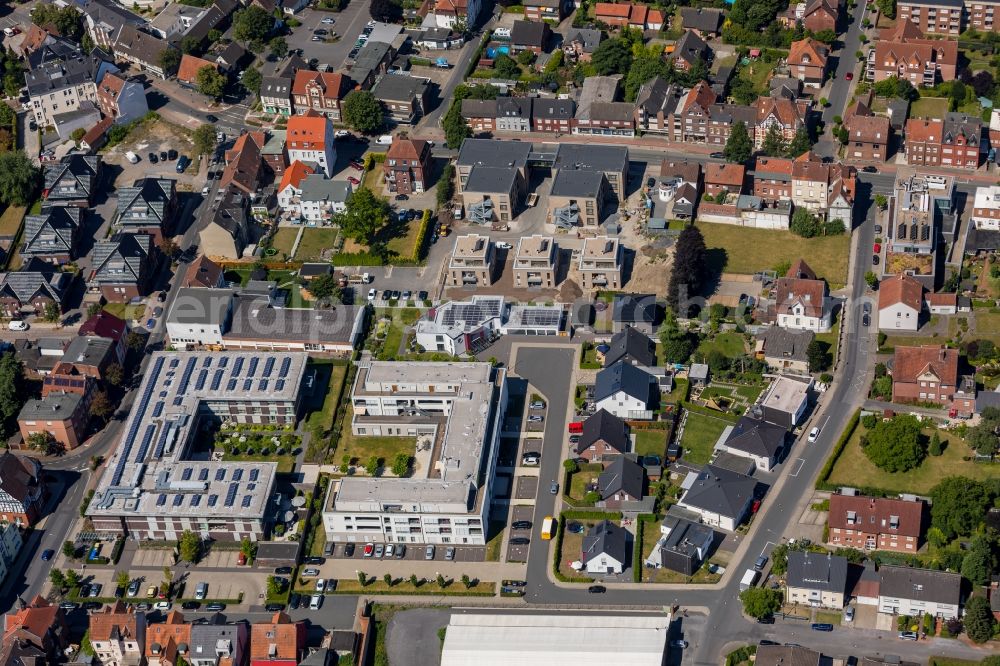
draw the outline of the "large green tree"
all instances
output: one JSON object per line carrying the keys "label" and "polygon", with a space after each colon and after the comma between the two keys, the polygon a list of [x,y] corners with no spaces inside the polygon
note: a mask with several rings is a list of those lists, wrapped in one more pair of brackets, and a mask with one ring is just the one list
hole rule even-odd
{"label": "large green tree", "polygon": [[41,27],[54,26],[60,35],[74,41],[79,41],[83,35],[82,14],[71,4],[60,8],[53,4],[43,3],[37,3],[32,14],[32,22]]}
{"label": "large green tree", "polygon": [[742,603],[744,613],[749,616],[758,619],[770,616],[780,610],[782,602],[782,595],[781,591],[768,588],[751,587],[741,592],[739,596]]}
{"label": "large green tree", "polygon": [[896,0],[877,0],[877,4],[880,11],[889,19],[894,19],[896,15]]}
{"label": "large green tree", "polygon": [[260,70],[254,67],[251,67],[245,70],[240,82],[246,90],[255,94],[259,94],[260,88],[262,81],[262,74]]}
{"label": "large green tree", "polygon": [[926,444],[920,430],[920,423],[913,415],[903,414],[888,420],[879,421],[866,435],[864,451],[869,460],[879,468],[889,472],[904,472],[920,465],[926,455]]}
{"label": "large green tree", "polygon": [[222,97],[226,83],[226,78],[213,66],[205,65],[198,70],[196,77],[196,84],[198,91],[202,94],[217,100]]}
{"label": "large green tree", "polygon": [[812,143],[808,132],[805,127],[800,127],[797,131],[792,140],[788,145],[786,151],[787,156],[793,158],[797,157],[809,151],[812,147]]}
{"label": "large green tree", "polygon": [[728,162],[736,164],[742,164],[748,162],[753,152],[753,142],[750,137],[745,122],[739,121],[732,128],[724,149],[725,158]]}
{"label": "large green tree", "polygon": [[674,261],[671,271],[668,287],[667,302],[678,316],[685,317],[689,316],[687,302],[700,294],[705,271],[706,245],[700,229],[694,225],[690,225],[680,232],[675,248]]}
{"label": "large green tree", "polygon": [[981,586],[988,583],[997,563],[995,552],[996,541],[993,535],[981,534],[976,536],[962,560],[961,569],[961,574],[974,585]]}
{"label": "large green tree", "polygon": [[344,121],[352,128],[365,134],[374,134],[382,129],[384,122],[382,103],[369,91],[355,90],[348,94],[344,100],[342,111]]}
{"label": "large green tree", "polygon": [[192,138],[195,150],[198,154],[205,155],[209,155],[215,150],[217,142],[215,126],[206,123],[201,125],[193,131]]}
{"label": "large green tree", "polygon": [[278,58],[283,58],[288,52],[288,47],[286,39],[281,36],[276,36],[269,41],[268,46],[270,54]]}
{"label": "large green tree", "polygon": [[12,435],[16,427],[15,419],[26,399],[24,384],[23,366],[12,351],[3,353],[0,357],[0,436],[5,440]]}
{"label": "large green tree", "polygon": [[761,152],[766,155],[775,157],[784,156],[787,151],[787,143],[783,135],[780,127],[776,124],[771,124],[768,129],[761,146]]}
{"label": "large green tree", "polygon": [[160,53],[158,59],[158,64],[168,75],[176,72],[182,56],[181,52],[172,47],[165,47]]}
{"label": "large green tree", "polygon": [[995,633],[996,627],[996,622],[990,608],[990,604],[984,595],[971,597],[966,604],[964,618],[965,631],[971,641],[981,644],[989,641]]}
{"label": "large green tree", "polygon": [[497,77],[502,79],[517,80],[521,74],[521,70],[516,61],[506,54],[500,53],[494,58],[493,67]]}
{"label": "large green tree", "polygon": [[197,563],[201,555],[201,538],[194,532],[189,530],[185,530],[180,537],[178,544],[179,556],[182,561],[193,563]]}
{"label": "large green tree", "polygon": [[387,202],[383,199],[374,195],[370,189],[362,187],[351,196],[347,203],[345,212],[337,215],[335,220],[345,235],[361,244],[370,245],[374,242],[376,233],[389,222],[390,208]]}
{"label": "large green tree", "polygon": [[823,343],[820,342],[814,338],[807,347],[806,352],[810,372],[820,372],[827,369],[832,361],[831,357]]}
{"label": "large green tree", "polygon": [[0,153],[0,201],[10,205],[25,206],[33,199],[38,188],[40,179],[40,170],[32,162],[22,150]]}
{"label": "large green tree", "polygon": [[256,40],[264,40],[273,28],[275,23],[274,17],[268,12],[256,5],[251,5],[236,12],[233,21],[233,35],[237,40],[246,43]]}
{"label": "large green tree", "polygon": [[592,56],[590,64],[599,75],[626,74],[629,70],[633,61],[633,56],[630,44],[623,38],[614,38],[603,41],[595,50]]}
{"label": "large green tree", "polygon": [[679,327],[673,310],[667,309],[663,324],[659,331],[663,357],[668,363],[687,363],[696,347],[690,332],[683,330]]}
{"label": "large green tree", "polygon": [[966,443],[979,454],[985,456],[995,456],[1000,446],[1000,438],[998,434],[1000,430],[1000,409],[992,407],[983,410],[980,421],[976,426],[969,428],[966,434]]}
{"label": "large green tree", "polygon": [[938,528],[949,541],[960,535],[970,535],[978,528],[993,500],[992,494],[986,484],[964,477],[952,476],[944,479],[931,490],[931,522],[934,527]]}
{"label": "large green tree", "polygon": [[624,92],[626,101],[634,101],[641,86],[657,77],[669,80],[673,76],[673,71],[669,64],[663,59],[661,54],[655,48],[651,51],[644,48],[635,58],[627,72],[624,82]]}

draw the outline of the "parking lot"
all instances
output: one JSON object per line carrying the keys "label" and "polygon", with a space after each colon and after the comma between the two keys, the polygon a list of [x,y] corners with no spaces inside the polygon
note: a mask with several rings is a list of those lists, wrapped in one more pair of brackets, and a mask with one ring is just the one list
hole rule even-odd
{"label": "parking lot", "polygon": [[[422,544],[406,544],[404,557],[398,557],[398,551],[391,557],[374,558],[374,554],[369,557],[364,557],[365,544],[357,543],[352,556],[346,556],[346,544],[338,544],[331,557],[337,559],[370,560],[376,559],[389,560],[407,560],[430,561],[426,556],[426,546]],[[454,550],[454,562],[480,562],[485,560],[485,546],[452,546]],[[447,545],[435,545],[433,561],[446,562],[446,555]],[[399,545],[393,544],[394,550],[398,549]]]}
{"label": "parking lot", "polygon": [[[342,69],[343,65],[357,38],[370,19],[366,3],[351,2],[341,12],[328,12],[307,8],[301,11],[296,17],[303,25],[294,29],[287,39],[289,49],[301,49],[303,58],[308,61],[315,58],[318,64],[328,64],[333,71]],[[338,36],[337,40],[312,41],[313,32],[318,29],[336,32]],[[334,18],[334,24],[325,24],[321,21],[325,18]]]}
{"label": "parking lot", "polygon": [[[507,553],[506,560],[513,562],[527,562],[528,554],[531,540],[535,531],[534,518],[535,506],[515,505],[511,511],[511,525],[521,521],[527,521],[532,524],[530,528],[524,529],[514,529],[512,526],[509,530]],[[529,544],[510,543],[517,539],[529,539]]]}

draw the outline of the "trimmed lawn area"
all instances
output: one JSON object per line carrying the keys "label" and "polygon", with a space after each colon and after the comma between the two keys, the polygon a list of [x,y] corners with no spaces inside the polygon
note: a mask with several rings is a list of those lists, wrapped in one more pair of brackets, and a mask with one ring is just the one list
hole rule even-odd
{"label": "trimmed lawn area", "polygon": [[277,462],[277,473],[289,473],[293,471],[295,462],[295,457],[291,455],[279,456],[266,456],[256,455],[252,456],[246,455],[236,455],[226,454],[222,457],[224,461],[244,462]]}
{"label": "trimmed lawn area", "polygon": [[323,252],[332,249],[338,232],[333,228],[307,228],[303,231],[303,235],[298,248],[294,257],[296,261],[319,261]]}
{"label": "trimmed lawn area", "polygon": [[728,412],[737,409],[744,410],[757,400],[766,385],[744,385],[717,383],[712,383],[712,385],[703,389],[700,395],[700,401],[706,402],[710,399],[726,398],[731,403],[726,408]]}
{"label": "trimmed lawn area", "polygon": [[716,442],[730,422],[702,414],[689,411],[680,443],[684,450],[682,456],[685,461],[694,464],[705,464],[709,462]]}
{"label": "trimmed lawn area", "polygon": [[[969,322],[969,331],[963,331],[960,326],[959,317],[950,317],[948,323],[948,329],[949,337],[955,338],[958,332],[962,331],[963,341],[978,339],[987,339],[993,341],[995,345],[1000,345],[1000,312],[993,312],[984,308],[974,310],[972,318],[967,314],[963,315]],[[971,331],[974,320],[975,326],[975,331]]]}
{"label": "trimmed lawn area", "polygon": [[338,594],[394,594],[417,595],[492,596],[496,593],[496,584],[492,582],[479,582],[468,589],[460,582],[461,573],[458,578],[452,580],[446,577],[445,586],[442,590],[433,579],[415,587],[410,583],[408,577],[397,577],[389,588],[381,577],[374,579],[369,575],[370,584],[362,587],[357,579],[337,579],[334,592]]}
{"label": "trimmed lawn area", "polygon": [[837,289],[846,283],[850,238],[847,234],[806,239],[787,231],[757,229],[725,224],[700,223],[696,224],[702,232],[709,252],[709,261],[716,272],[726,271],[735,273],[752,274],[758,271],[771,269],[782,261],[791,263],[800,258],[805,258],[818,276],[824,278],[830,283],[831,289]]}
{"label": "trimmed lawn area", "polygon": [[397,253],[402,257],[410,257],[413,253],[419,231],[421,219],[419,218],[405,223],[390,224],[391,227],[399,227],[389,240],[387,246],[389,250]]}
{"label": "trimmed lawn area", "polygon": [[503,538],[506,530],[504,521],[491,521],[489,524],[489,539],[486,546],[486,561],[499,562]]}
{"label": "trimmed lawn area", "polygon": [[696,353],[706,356],[714,349],[720,351],[725,357],[734,358],[740,356],[746,353],[746,346],[743,335],[735,332],[728,332],[716,335],[714,339],[704,339],[697,348]]}
{"label": "trimmed lawn area", "polygon": [[666,430],[658,430],[651,429],[647,430],[635,430],[635,453],[642,455],[656,455],[661,457],[664,455],[666,447]]}
{"label": "trimmed lawn area", "polygon": [[[665,568],[653,569],[642,567],[641,582],[664,583],[715,583],[721,579],[721,574],[708,572],[707,564],[703,564],[703,566],[691,576],[687,576],[681,573]],[[658,522],[648,522],[644,525],[641,556],[641,562],[650,554],[654,546],[661,536]],[[709,560],[714,561],[715,555]]]}
{"label": "trimmed lawn area", "polygon": [[830,331],[825,333],[817,333],[815,336],[816,340],[822,344],[826,345],[828,351],[830,355],[831,363],[831,368],[836,358],[839,341],[839,332],[841,316],[841,312],[839,308],[835,313],[833,325]]}
{"label": "trimmed lawn area", "polygon": [[277,251],[279,255],[283,254],[290,259],[293,245],[298,233],[299,229],[292,227],[281,227],[275,233],[272,240],[272,247]]}
{"label": "trimmed lawn area", "polygon": [[662,403],[679,403],[687,400],[688,396],[689,381],[685,378],[675,379],[673,390],[662,400]]}
{"label": "trimmed lawn area", "polygon": [[596,353],[597,355],[596,349],[592,344],[582,350],[580,362],[580,369],[600,369],[601,365],[597,360]]}
{"label": "trimmed lawn area", "polygon": [[10,205],[0,216],[0,236],[14,236],[19,230],[22,221],[26,213],[26,207]]}
{"label": "trimmed lawn area", "polygon": [[[1000,472],[1000,465],[962,460],[972,452],[964,441],[953,434],[943,430],[938,431],[942,441],[947,443],[944,453],[939,457],[928,456],[920,466],[907,472],[897,473],[885,472],[871,463],[860,447],[860,438],[864,431],[864,427],[858,426],[836,463],[828,480],[831,484],[876,488],[890,492],[926,494],[942,479],[948,476],[963,476],[977,480],[995,478]],[[923,433],[929,437],[933,430],[925,429]]]}
{"label": "trimmed lawn area", "polygon": [[816,611],[815,623],[824,623],[831,624],[835,626],[840,626],[843,617],[841,613],[829,611]]}
{"label": "trimmed lawn area", "polygon": [[910,115],[911,118],[943,118],[948,111],[950,101],[946,98],[922,97],[911,104]]}
{"label": "trimmed lawn area", "polygon": [[770,63],[763,62],[762,60],[757,60],[751,62],[744,66],[740,66],[735,78],[749,80],[753,85],[756,91],[763,96],[767,94],[769,89],[768,82],[778,62],[777,60]]}
{"label": "trimmed lawn area", "polygon": [[579,465],[579,470],[571,476],[569,492],[569,496],[578,501],[582,501],[586,493],[586,489],[588,485],[596,483],[599,476],[603,469],[603,465],[599,463]]}
{"label": "trimmed lawn area", "polygon": [[305,427],[314,435],[307,450],[307,458],[318,458],[315,462],[321,462],[324,453],[329,445],[327,441],[317,441],[317,435],[322,440],[325,433],[329,432],[333,426],[337,407],[340,402],[344,377],[348,370],[347,364],[334,364],[314,359],[309,362],[309,368],[317,371],[317,377],[313,392],[306,400],[305,409]]}
{"label": "trimmed lawn area", "polygon": [[145,310],[145,305],[131,305],[123,303],[108,303],[103,308],[106,312],[126,321],[129,321],[141,318]]}
{"label": "trimmed lawn area", "polygon": [[380,436],[355,436],[349,427],[353,417],[353,408],[346,416],[344,427],[334,459],[339,463],[346,454],[362,465],[373,455],[383,459],[387,465],[398,452],[413,455],[416,449],[416,437]]}

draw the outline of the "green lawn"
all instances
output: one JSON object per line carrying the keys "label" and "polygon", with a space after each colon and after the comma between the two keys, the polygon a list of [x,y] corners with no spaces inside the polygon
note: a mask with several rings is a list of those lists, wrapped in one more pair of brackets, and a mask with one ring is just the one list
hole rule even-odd
{"label": "green lawn", "polygon": [[307,228],[303,231],[303,235],[294,257],[296,261],[319,261],[323,252],[332,249],[337,235],[337,230],[332,228]]}
{"label": "green lawn", "polygon": [[16,235],[21,225],[21,223],[26,213],[26,208],[12,205],[7,208],[0,217],[0,236],[12,236]]}
{"label": "green lawn", "polygon": [[716,442],[730,422],[702,414],[688,411],[685,428],[680,443],[684,450],[682,456],[685,461],[694,464],[704,464],[709,462]]}
{"label": "green lawn", "polygon": [[704,357],[707,357],[708,353],[714,349],[720,351],[725,357],[734,358],[741,356],[746,353],[746,347],[743,335],[739,333],[731,332],[729,333],[720,333],[713,339],[704,338],[697,348],[696,353],[700,354]]}
{"label": "green lawn", "polygon": [[[1000,473],[1000,466],[962,460],[972,452],[962,440],[953,434],[943,430],[939,431],[942,441],[948,443],[943,454],[937,457],[928,456],[920,466],[907,472],[893,473],[882,471],[869,461],[860,447],[860,438],[865,429],[859,425],[836,463],[828,480],[830,484],[878,488],[889,492],[926,494],[942,479],[948,476],[963,476],[978,480],[994,478]],[[931,430],[924,430],[925,434],[930,435]]]}
{"label": "green lawn", "polygon": [[600,369],[601,365],[597,360],[596,353],[597,355],[596,349],[593,345],[589,345],[582,350],[580,362],[580,369]]}
{"label": "green lawn", "polygon": [[688,396],[689,381],[685,378],[680,378],[675,380],[673,390],[662,399],[662,404],[673,403],[680,403],[686,401]]}
{"label": "green lawn", "polygon": [[911,118],[943,118],[949,109],[949,100],[946,98],[922,97],[911,104],[910,115]]}
{"label": "green lawn", "polygon": [[293,245],[298,233],[299,229],[291,227],[281,227],[275,233],[272,240],[272,247],[278,252],[278,256],[284,255],[290,258]]}
{"label": "green lawn", "polygon": [[106,312],[126,321],[130,321],[140,318],[143,314],[145,310],[145,305],[131,305],[123,303],[107,303],[103,308]]}
{"label": "green lawn", "polygon": [[414,247],[416,243],[421,223],[419,216],[418,219],[396,225],[389,224],[392,226],[398,226],[397,230],[389,240],[387,245],[389,250],[397,253],[403,257],[410,257],[414,252]]}
{"label": "green lawn", "polygon": [[740,78],[748,80],[753,84],[756,91],[762,96],[767,94],[769,90],[768,82],[778,62],[776,59],[774,62],[767,63],[761,60],[757,60],[740,67],[734,78]]}
{"label": "green lawn", "polygon": [[590,484],[596,483],[599,476],[603,469],[603,465],[599,463],[579,465],[579,470],[571,476],[569,496],[577,501],[581,501],[586,493],[586,487]]}
{"label": "green lawn", "polygon": [[343,430],[335,456],[335,462],[340,463],[345,455],[349,456],[359,464],[363,465],[368,458],[374,455],[382,459],[386,464],[390,464],[394,456],[398,453],[406,453],[412,455],[416,448],[416,437],[380,436],[355,436],[351,430],[350,426],[353,416],[353,409],[346,416]]}
{"label": "green lawn", "polygon": [[[654,569],[643,567],[641,572],[642,582],[661,583],[714,583],[721,579],[721,574],[707,572],[707,566],[704,565],[691,576],[687,576],[681,573],[666,568]],[[643,526],[641,559],[645,560],[661,536],[661,532],[656,522],[647,522]],[[711,560],[715,560],[717,556],[713,555]]]}
{"label": "green lawn", "polygon": [[663,456],[666,449],[666,430],[635,430],[635,453],[642,455],[652,455]]}
{"label": "green lawn", "polygon": [[800,258],[804,258],[818,275],[828,281],[832,289],[837,289],[846,283],[850,237],[846,235],[806,239],[786,231],[749,228],[725,224],[700,223],[696,224],[702,232],[709,252],[708,260],[713,270],[749,274],[762,270],[768,270],[783,262],[791,263]]}
{"label": "green lawn", "polygon": [[839,333],[841,314],[839,309],[835,315],[835,319],[832,327],[829,332],[816,334],[815,338],[819,342],[826,345],[830,355],[831,363],[831,367],[836,358],[837,351],[839,343]]}
{"label": "green lawn", "polygon": [[[987,339],[993,341],[995,345],[1000,345],[1000,312],[992,312],[986,309],[979,309],[974,311],[975,331],[971,331],[972,325],[972,317],[964,316],[970,319],[969,332],[963,332],[962,338],[966,341],[976,339]],[[949,321],[949,336],[954,338],[958,332],[962,330],[959,324],[958,317],[951,317]],[[934,340],[926,344],[935,344]]]}
{"label": "green lawn", "polygon": [[[314,389],[313,397],[305,407],[307,415],[305,419],[307,427],[327,431],[333,426],[336,408],[340,400],[343,378],[348,369],[348,365],[326,363],[321,360],[311,359],[308,365],[318,371],[317,380]],[[322,403],[318,398],[322,394]]]}
{"label": "green lawn", "polygon": [[224,461],[253,462],[277,462],[277,473],[289,473],[293,471],[295,462],[295,457],[291,455],[280,456],[274,455],[265,456],[257,455],[252,456],[246,455],[236,455],[226,454],[222,457]]}

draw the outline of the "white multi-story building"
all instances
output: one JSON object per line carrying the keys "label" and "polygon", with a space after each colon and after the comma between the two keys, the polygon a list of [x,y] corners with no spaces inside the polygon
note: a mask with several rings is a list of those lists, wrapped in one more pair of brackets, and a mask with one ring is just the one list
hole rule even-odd
{"label": "white multi-story building", "polygon": [[388,476],[347,476],[332,482],[322,515],[328,540],[355,543],[370,542],[485,545],[492,500],[501,425],[507,402],[506,371],[486,363],[466,362],[404,363],[376,362],[360,363],[351,398],[353,409],[351,427],[355,437],[413,437],[413,448],[404,452],[413,456],[412,474],[403,478]]}
{"label": "white multi-story building", "polygon": [[499,335],[508,334],[544,336],[557,336],[562,328],[564,306],[559,304],[549,305],[517,305],[505,303],[503,296],[488,296],[474,295],[470,300],[448,302],[428,312],[414,327],[416,343],[428,351],[437,351],[455,355],[467,353],[477,353],[486,347]]}
{"label": "white multi-story building", "polygon": [[298,160],[314,168],[315,172],[322,173],[327,177],[331,177],[335,168],[337,156],[335,145],[334,129],[329,118],[318,114],[308,114],[289,117],[286,132],[286,147],[290,164]]}
{"label": "white multi-story building", "polygon": [[883,566],[878,569],[879,581],[878,612],[899,615],[921,616],[926,613],[946,619],[961,617],[962,595],[962,577],[959,573],[895,566]]}
{"label": "white multi-story building", "polygon": [[2,523],[0,526],[0,584],[4,581],[9,570],[17,556],[22,546],[22,540],[20,528],[16,525],[12,523]]}
{"label": "white multi-story building", "polygon": [[1000,185],[980,186],[976,191],[971,219],[973,225],[979,229],[1000,230]]}

